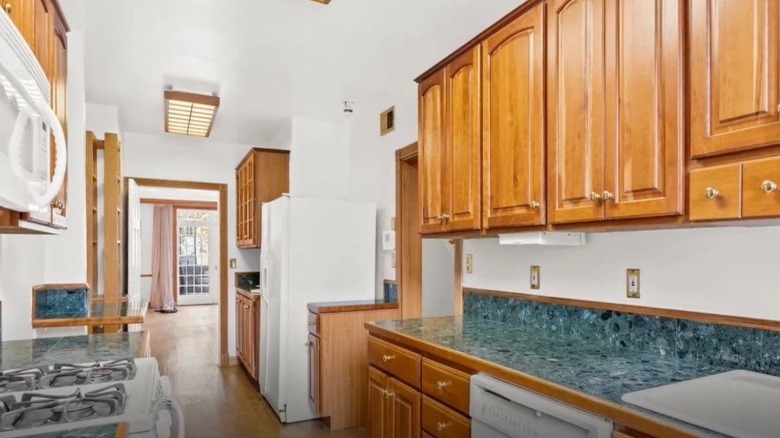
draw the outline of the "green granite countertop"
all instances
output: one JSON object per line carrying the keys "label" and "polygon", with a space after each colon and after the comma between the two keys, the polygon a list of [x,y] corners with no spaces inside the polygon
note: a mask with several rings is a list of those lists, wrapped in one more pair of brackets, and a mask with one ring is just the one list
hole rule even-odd
{"label": "green granite countertop", "polygon": [[666,423],[679,424],[689,433],[722,436],[630,405],[621,400],[622,394],[728,371],[727,368],[712,366],[689,360],[663,357],[656,354],[586,342],[560,333],[543,332],[530,327],[469,317],[440,317],[423,319],[376,321],[374,325],[427,343],[457,351],[591,396],[617,404],[643,414],[661,419]]}
{"label": "green granite countertop", "polygon": [[34,328],[57,327],[84,326],[112,325],[131,324],[142,324],[148,309],[148,301],[144,300],[121,301],[113,303],[107,303],[101,300],[96,300],[91,303],[87,314],[77,313],[70,316],[66,316],[58,315],[53,317],[49,317],[45,315],[40,315],[32,319],[32,325]]}
{"label": "green granite countertop", "polygon": [[37,366],[56,363],[80,363],[142,357],[147,356],[149,331],[104,334],[51,338],[43,338],[14,341],[5,341],[0,343],[0,370],[6,370]]}

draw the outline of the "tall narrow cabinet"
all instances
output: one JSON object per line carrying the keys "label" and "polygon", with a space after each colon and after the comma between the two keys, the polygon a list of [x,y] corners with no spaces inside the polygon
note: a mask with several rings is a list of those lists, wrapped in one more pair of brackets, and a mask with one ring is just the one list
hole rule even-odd
{"label": "tall narrow cabinet", "polygon": [[289,163],[290,151],[284,150],[253,148],[244,158],[236,169],[236,239],[238,248],[261,248],[261,213],[262,203],[274,200],[289,191]]}

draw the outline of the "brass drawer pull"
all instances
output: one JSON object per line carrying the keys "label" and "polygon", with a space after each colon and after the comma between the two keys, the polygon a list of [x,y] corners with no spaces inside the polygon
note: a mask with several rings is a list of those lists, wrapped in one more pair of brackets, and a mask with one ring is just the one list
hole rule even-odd
{"label": "brass drawer pull", "polygon": [[395,355],[383,355],[382,358],[383,362],[388,362],[395,359]]}
{"label": "brass drawer pull", "polygon": [[453,383],[450,381],[443,381],[439,380],[441,381],[437,381],[436,385],[439,391],[440,390],[441,391],[448,386],[449,386]]}
{"label": "brass drawer pull", "polygon": [[611,192],[605,190],[605,191],[602,192],[602,199],[605,201],[613,200],[614,196]]}
{"label": "brass drawer pull", "polygon": [[386,390],[385,392],[385,396],[388,398],[394,397],[395,394],[394,393],[392,390]]}
{"label": "brass drawer pull", "polygon": [[594,192],[591,192],[589,196],[589,199],[594,202],[599,201],[602,199],[602,195],[598,193]]}
{"label": "brass drawer pull", "polygon": [[449,427],[450,423],[448,422],[441,422],[441,421],[437,423],[436,428],[437,426],[437,431],[441,432],[442,431],[448,427]]}
{"label": "brass drawer pull", "polygon": [[535,210],[539,208],[540,207],[540,203],[536,201],[532,201],[529,203],[529,207],[533,210]]}
{"label": "brass drawer pull", "polygon": [[770,180],[766,180],[762,182],[761,188],[763,192],[768,194],[776,191],[778,187],[776,183]]}
{"label": "brass drawer pull", "polygon": [[716,189],[712,187],[707,187],[705,190],[705,197],[709,199],[714,199],[718,197],[720,192]]}

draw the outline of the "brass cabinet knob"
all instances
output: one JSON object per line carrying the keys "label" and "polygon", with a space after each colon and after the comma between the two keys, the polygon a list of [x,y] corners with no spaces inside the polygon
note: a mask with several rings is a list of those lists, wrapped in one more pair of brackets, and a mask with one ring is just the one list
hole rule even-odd
{"label": "brass cabinet knob", "polygon": [[610,192],[605,190],[606,191],[603,191],[601,196],[604,201],[608,201],[614,199],[614,195]]}
{"label": "brass cabinet knob", "polygon": [[9,2],[5,4],[4,8],[6,13],[10,15],[12,12],[12,6],[10,2]]}
{"label": "brass cabinet knob", "polygon": [[591,192],[589,196],[590,200],[596,202],[596,201],[600,201],[602,199],[602,195],[598,193],[595,192]]}
{"label": "brass cabinet knob", "polygon": [[443,381],[439,380],[441,381],[437,381],[436,385],[439,391],[440,390],[441,391],[442,390],[448,386],[452,384],[452,382],[450,381]]}
{"label": "brass cabinet knob", "polygon": [[64,209],[64,205],[62,201],[59,200],[55,200],[50,203],[50,206],[55,209],[63,210]]}
{"label": "brass cabinet knob", "polygon": [[447,428],[450,424],[447,422],[440,422],[442,421],[438,422],[436,426],[438,431],[440,432]]}
{"label": "brass cabinet knob", "polygon": [[442,219],[445,221],[449,220],[450,216],[447,214],[442,214]]}
{"label": "brass cabinet knob", "polygon": [[716,189],[712,187],[707,187],[705,190],[705,194],[706,198],[710,199],[714,199],[718,197],[720,192]]}
{"label": "brass cabinet knob", "polygon": [[778,187],[776,183],[770,180],[766,180],[762,182],[761,188],[763,192],[768,194],[776,191]]}
{"label": "brass cabinet knob", "polygon": [[536,201],[532,201],[529,203],[529,207],[533,210],[535,210],[539,208],[540,207],[540,203]]}
{"label": "brass cabinet knob", "polygon": [[394,359],[395,359],[395,355],[383,355],[382,358],[383,362],[388,362]]}

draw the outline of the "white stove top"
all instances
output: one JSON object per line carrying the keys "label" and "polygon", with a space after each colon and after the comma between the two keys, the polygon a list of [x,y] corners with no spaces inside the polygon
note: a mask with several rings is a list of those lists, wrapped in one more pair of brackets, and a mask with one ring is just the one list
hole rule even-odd
{"label": "white stove top", "polygon": [[[115,378],[129,377],[121,380],[101,383],[85,383],[68,386],[46,388],[49,383],[64,384],[75,377],[80,382],[99,382],[108,376],[100,367],[90,375],[82,371],[65,374],[63,378],[46,381],[45,372],[39,382],[40,389],[0,393],[0,411],[11,410],[0,414],[0,434],[4,437],[15,437],[123,422],[129,422],[130,433],[157,435],[153,432],[157,421],[160,401],[170,396],[170,388],[164,388],[159,374],[157,361],[153,358],[135,359],[135,369],[133,377],[113,374]],[[30,423],[40,425],[29,428]],[[20,425],[24,428],[14,429]]]}

